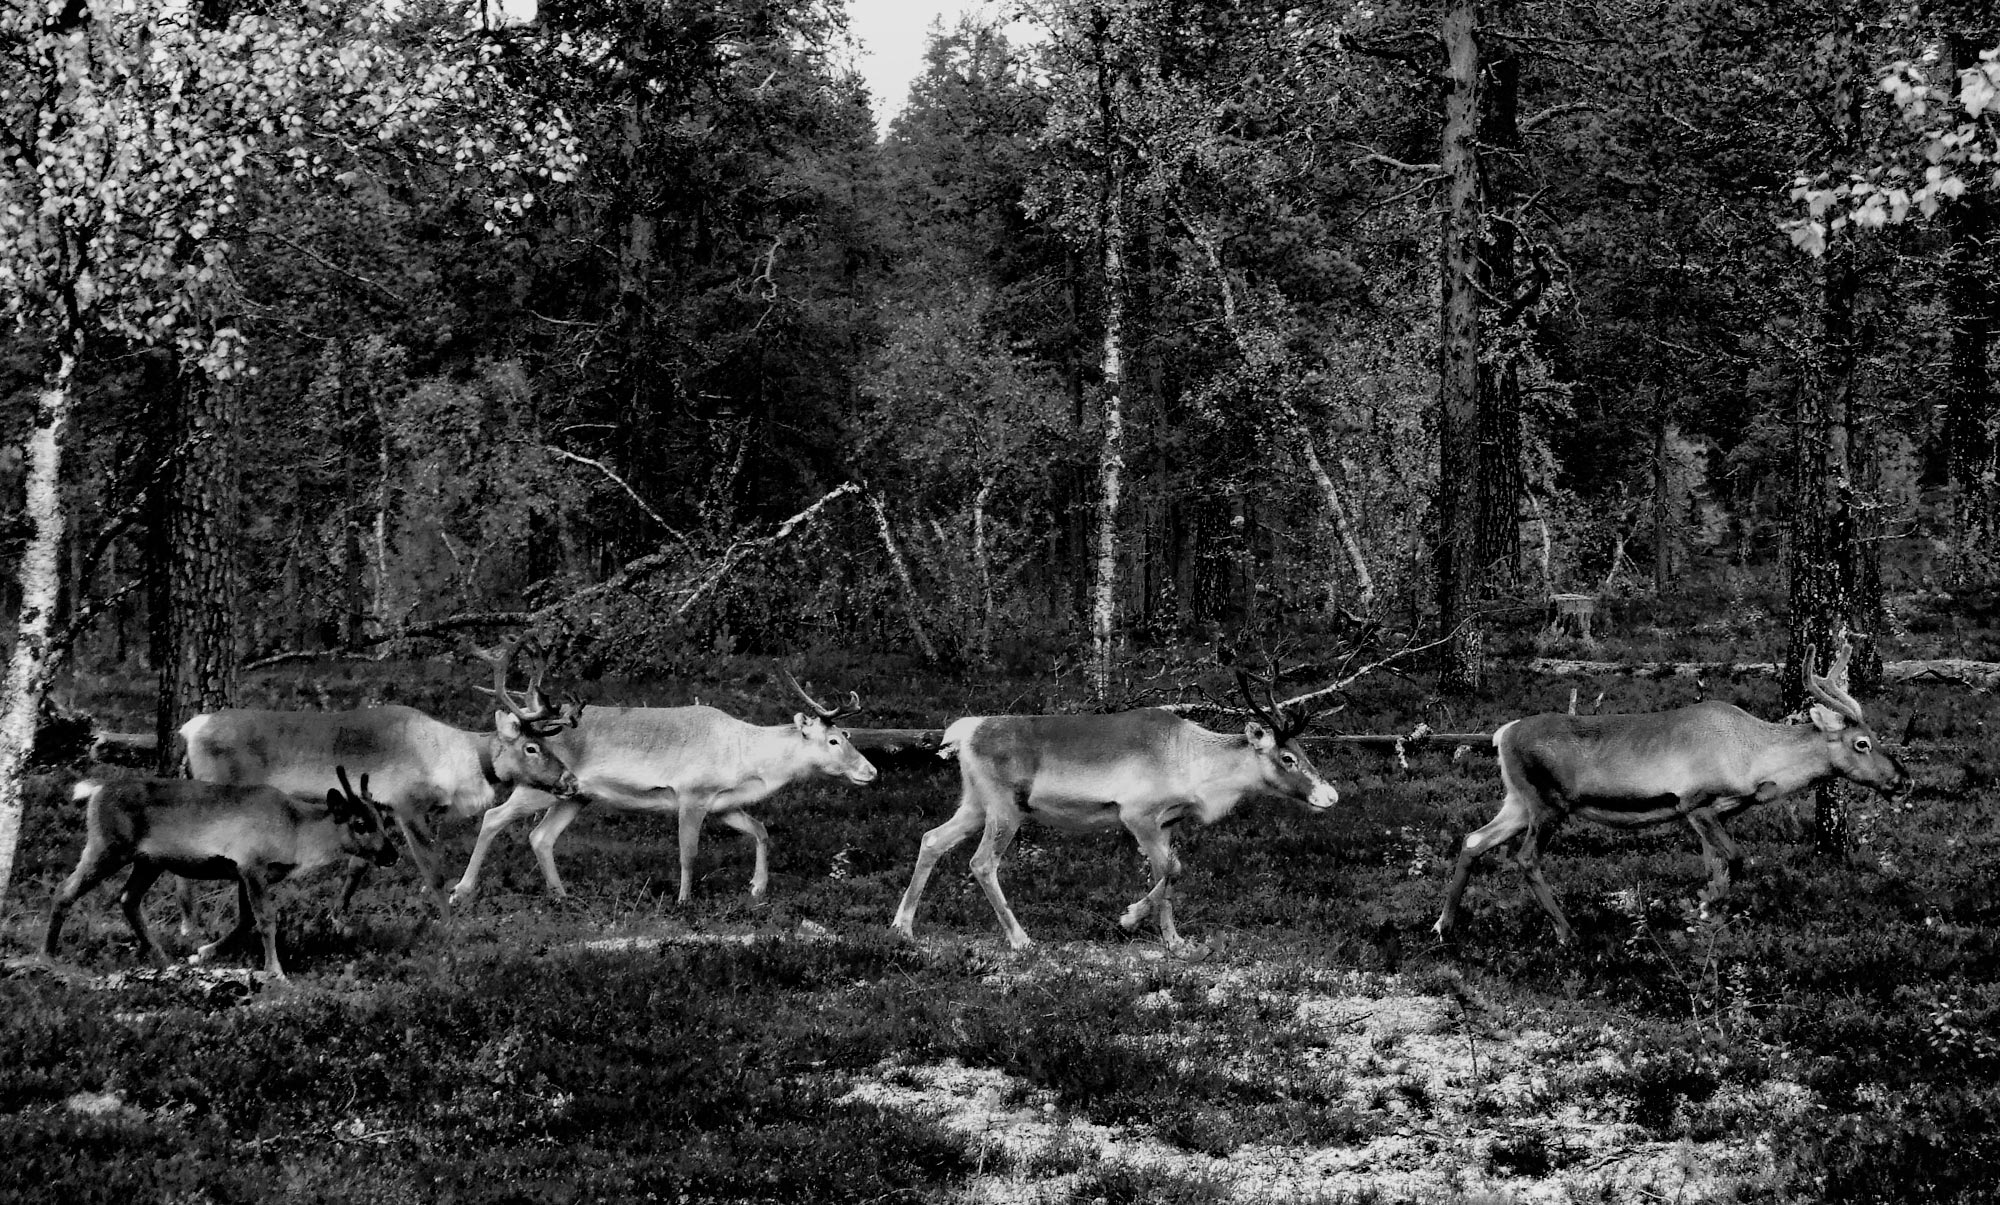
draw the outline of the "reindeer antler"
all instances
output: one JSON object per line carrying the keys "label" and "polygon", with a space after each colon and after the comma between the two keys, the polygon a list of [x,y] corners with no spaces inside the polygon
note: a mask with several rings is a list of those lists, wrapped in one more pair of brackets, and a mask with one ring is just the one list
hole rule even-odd
{"label": "reindeer antler", "polygon": [[1263,679],[1256,679],[1264,688],[1267,704],[1259,706],[1251,689],[1252,675],[1239,666],[1232,667],[1240,692],[1250,712],[1272,730],[1275,739],[1281,744],[1302,734],[1314,718],[1312,713],[1303,709],[1288,708],[1277,702],[1269,682]]}
{"label": "reindeer antler", "polygon": [[1804,683],[1810,695],[1856,725],[1866,724],[1862,708],[1847,690],[1848,667],[1852,652],[1852,646],[1844,631],[1838,637],[1838,648],[1828,674],[1822,678],[1814,672],[1814,651],[1809,643],[1804,650],[1802,667]]}
{"label": "reindeer antler", "polygon": [[548,736],[559,730],[577,726],[583,706],[582,701],[572,694],[566,694],[561,709],[552,706],[540,688],[552,656],[546,653],[531,678],[527,693],[517,700],[508,685],[516,655],[530,640],[524,637],[511,642],[498,652],[474,649],[475,654],[495,666],[494,686],[476,688],[492,696],[519,720],[525,730],[540,736]]}
{"label": "reindeer antler", "polygon": [[781,671],[789,684],[822,719],[829,723],[843,716],[853,714],[862,710],[857,692],[851,690],[848,704],[839,708],[829,708],[819,702],[802,687],[789,671]]}

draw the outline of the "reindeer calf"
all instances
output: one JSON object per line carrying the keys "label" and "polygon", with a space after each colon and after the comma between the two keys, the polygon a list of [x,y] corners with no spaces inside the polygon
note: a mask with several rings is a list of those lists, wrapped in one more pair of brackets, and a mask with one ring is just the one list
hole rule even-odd
{"label": "reindeer calf", "polygon": [[170,962],[149,931],[143,913],[143,898],[160,874],[168,871],[193,879],[237,881],[238,921],[230,934],[199,949],[191,961],[206,961],[233,939],[260,929],[267,973],[284,979],[276,948],[276,908],[268,900],[268,887],[294,874],[356,857],[386,867],[398,858],[363,774],[359,793],[350,786],[344,768],[338,768],[339,790],[328,789],[324,807],[298,800],[270,786],[241,786],[186,780],[144,779],[103,782],[79,781],[72,798],[88,804],[86,842],[78,867],[55,894],[44,944],[44,955],[54,957],[66,915],[74,902],[129,863],[134,868],[120,895],[122,909],[146,954],[163,967]]}

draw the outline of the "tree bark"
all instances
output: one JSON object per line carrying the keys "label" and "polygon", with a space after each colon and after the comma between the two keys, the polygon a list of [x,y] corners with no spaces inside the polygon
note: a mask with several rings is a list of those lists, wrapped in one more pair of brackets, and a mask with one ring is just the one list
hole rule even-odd
{"label": "tree bark", "polygon": [[0,899],[5,899],[10,885],[23,815],[23,777],[33,746],[37,720],[54,666],[50,635],[60,587],[60,559],[65,523],[60,488],[66,424],[71,410],[74,372],[82,346],[81,332],[72,329],[60,340],[55,368],[45,378],[33,412],[33,424],[26,441],[25,514],[31,528],[17,571],[20,601],[16,634],[0,708]]}
{"label": "tree bark", "polygon": [[922,623],[920,604],[912,577],[880,495],[871,491],[868,497],[870,507],[875,517],[879,537],[901,588],[908,622],[914,637],[927,663],[937,663],[937,652]]}
{"label": "tree bark", "polygon": [[156,619],[155,666],[157,685],[155,728],[160,743],[156,771],[166,776],[179,772],[174,736],[182,722],[194,714],[234,705],[240,661],[234,624],[236,590],[234,550],[240,529],[233,419],[234,386],[186,365],[174,388],[168,391],[173,446],[185,452],[166,476],[162,557],[155,569],[164,585],[164,613]]}
{"label": "tree bark", "polygon": [[[1478,395],[1477,568],[1482,585],[1515,583],[1520,571],[1520,500],[1524,490],[1520,362],[1527,349],[1532,295],[1524,294],[1519,263],[1522,251],[1516,204],[1519,193],[1514,165],[1521,157],[1518,103],[1522,59],[1504,39],[1490,50],[1478,44],[1476,27],[1473,33],[1481,86],[1474,102],[1477,137],[1474,153],[1480,226],[1477,297],[1495,311],[1490,322],[1482,316]],[[1488,16],[1503,25],[1512,6],[1500,0]]]}
{"label": "tree bark", "polygon": [[1447,185],[1447,201],[1442,219],[1441,281],[1438,528],[1434,553],[1440,625],[1453,637],[1445,647],[1438,688],[1446,694],[1469,694],[1480,682],[1483,629],[1476,618],[1480,514],[1480,323],[1478,291],[1480,224],[1477,149],[1479,54],[1476,36],[1476,7],[1472,0],[1448,0],[1441,31],[1449,60],[1440,159]]}
{"label": "tree bark", "polygon": [[[1855,629],[1858,550],[1855,522],[1855,481],[1850,455],[1850,422],[1858,360],[1854,307],[1861,282],[1852,238],[1836,242],[1818,263],[1818,339],[1797,397],[1789,570],[1791,623],[1784,696],[1791,709],[1807,705],[1802,666],[1809,651],[1823,673],[1836,646]],[[1859,66],[1851,28],[1843,28],[1832,46],[1834,93],[1829,99],[1835,162],[1844,162],[1853,149],[1860,118]],[[1845,857],[1848,845],[1847,811],[1835,786],[1821,786],[1816,796],[1814,845],[1824,857]]]}
{"label": "tree bark", "polygon": [[1117,602],[1121,583],[1118,515],[1124,474],[1124,423],[1126,282],[1124,178],[1119,163],[1124,152],[1116,137],[1118,118],[1111,66],[1105,53],[1108,30],[1101,21],[1097,33],[1099,117],[1102,125],[1103,187],[1099,200],[1105,322],[1102,356],[1102,411],[1095,506],[1095,541],[1090,624],[1091,648],[1090,687],[1100,704],[1109,699],[1113,660],[1117,647]]}

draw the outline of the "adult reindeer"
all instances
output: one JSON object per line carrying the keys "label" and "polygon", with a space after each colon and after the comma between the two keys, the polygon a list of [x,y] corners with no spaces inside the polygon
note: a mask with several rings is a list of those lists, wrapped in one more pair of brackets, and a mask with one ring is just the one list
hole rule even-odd
{"label": "adult reindeer", "polygon": [[162,967],[170,962],[149,931],[143,912],[144,896],[161,873],[170,871],[189,878],[234,880],[238,886],[238,918],[232,934],[202,947],[190,961],[204,962],[233,940],[261,931],[266,972],[284,979],[276,948],[277,909],[268,897],[270,887],[290,876],[349,858],[387,866],[397,858],[364,773],[359,792],[350,787],[345,767],[335,767],[339,788],[327,790],[324,807],[298,801],[272,786],[220,784],[179,779],[83,780],[74,788],[74,800],[87,803],[87,839],[79,864],[54,896],[43,947],[45,957],[54,957],[67,913],[76,900],[127,864],[134,867],[120,896],[122,909],[144,952]]}
{"label": "adult reindeer", "polygon": [[[435,821],[443,815],[468,818],[485,812],[517,786],[570,794],[576,789],[576,779],[553,748],[550,739],[577,724],[583,705],[572,699],[555,708],[539,688],[547,661],[536,670],[526,693],[517,699],[508,685],[519,641],[497,654],[480,654],[494,665],[494,686],[486,689],[500,703],[493,732],[464,731],[407,706],[394,705],[333,712],[232,709],[196,716],[181,727],[192,777],[209,783],[268,784],[292,795],[310,797],[329,787],[336,763],[371,776],[377,796],[390,811],[424,883],[445,916],[450,912],[435,854]],[[343,916],[366,873],[367,861],[352,862],[337,908]],[[183,896],[183,925],[191,909]]]}
{"label": "adult reindeer", "polygon": [[892,921],[892,930],[910,939],[921,894],[938,860],[977,830],[984,833],[971,861],[971,873],[987,895],[1011,948],[1032,946],[1001,890],[997,870],[1022,821],[1029,818],[1066,832],[1130,831],[1152,865],[1153,888],[1124,912],[1119,924],[1130,932],[1152,911],[1168,946],[1181,944],[1173,919],[1170,885],[1182,868],[1170,845],[1170,827],[1189,818],[1213,825],[1253,793],[1280,795],[1324,812],[1339,800],[1335,788],[1321,778],[1297,740],[1312,717],[1258,706],[1240,669],[1236,680],[1253,717],[1240,733],[1218,733],[1158,708],[1108,714],[966,717],[945,729],[940,756],[959,760],[963,795],[955,815],[923,836],[912,877]]}
{"label": "adult reindeer", "polygon": [[577,793],[560,799],[538,790],[524,790],[485,815],[469,862],[451,897],[458,904],[476,894],[479,874],[492,841],[521,815],[548,810],[528,838],[549,890],[559,898],[567,893],[552,856],[555,843],[586,801],[631,811],[676,813],[679,823],[679,902],[691,900],[700,827],[710,813],[755,842],[755,860],[750,892],[754,899],[765,899],[768,886],[769,835],[764,825],[745,809],[795,781],[820,777],[864,785],[876,779],[877,770],[855,747],[836,719],[860,708],[857,693],[842,710],[823,706],[787,675],[787,680],[813,710],[813,714],[795,713],[790,723],[755,726],[713,707],[627,708],[593,706],[578,727],[552,740],[554,749],[577,775]]}
{"label": "adult reindeer", "polygon": [[1714,899],[1723,896],[1742,865],[1739,850],[1722,825],[1723,817],[1839,776],[1887,794],[1908,791],[1912,781],[1896,758],[1880,750],[1859,705],[1843,687],[1850,650],[1844,643],[1827,678],[1816,676],[1810,649],[1802,669],[1811,697],[1810,726],[1767,723],[1728,703],[1710,701],[1659,713],[1594,715],[1542,714],[1508,723],[1493,733],[1506,797],[1496,818],[1464,838],[1434,931],[1448,939],[1455,925],[1458,905],[1475,860],[1489,849],[1519,838],[1516,857],[1538,902],[1554,921],[1560,941],[1571,942],[1574,933],[1540,868],[1540,857],[1563,822],[1572,815],[1618,827],[1641,827],[1685,818],[1701,841]]}

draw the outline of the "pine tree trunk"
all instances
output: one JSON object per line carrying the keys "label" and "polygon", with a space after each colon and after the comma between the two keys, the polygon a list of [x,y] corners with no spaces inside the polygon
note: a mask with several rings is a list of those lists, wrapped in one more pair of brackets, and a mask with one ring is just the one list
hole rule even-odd
{"label": "pine tree trunk", "polygon": [[[1790,605],[1792,621],[1785,695],[1795,709],[1808,701],[1801,669],[1809,649],[1822,672],[1854,615],[1855,551],[1848,435],[1848,409],[1853,377],[1853,305],[1859,284],[1850,247],[1831,250],[1822,265],[1819,363],[1800,392],[1795,437],[1795,480],[1790,541]],[[1837,787],[1823,785],[1816,794],[1815,847],[1827,857],[1844,857],[1848,839],[1845,807]]]}
{"label": "pine tree trunk", "polygon": [[8,667],[4,702],[0,702],[0,899],[5,899],[10,886],[23,815],[23,779],[34,741],[37,718],[54,668],[50,632],[60,586],[60,559],[65,523],[60,490],[65,427],[72,404],[72,383],[82,340],[79,332],[69,331],[57,353],[57,366],[45,379],[33,412],[33,424],[26,442],[25,516],[31,528],[17,571],[20,601],[15,641]]}
{"label": "pine tree trunk", "polygon": [[234,619],[236,594],[233,550],[240,533],[232,409],[234,386],[189,367],[170,394],[175,447],[182,453],[168,480],[165,508],[165,610],[156,639],[158,773],[169,775],[178,772],[179,754],[173,737],[181,723],[194,714],[234,705],[239,662]]}
{"label": "pine tree trunk", "polygon": [[1441,627],[1453,637],[1445,647],[1438,688],[1448,694],[1466,694],[1480,682],[1483,630],[1476,617],[1481,492],[1479,488],[1480,332],[1478,286],[1480,225],[1476,143],[1479,63],[1475,5],[1469,0],[1449,0],[1442,25],[1449,66],[1440,162],[1448,186],[1441,245],[1441,282],[1438,528],[1435,550],[1436,583]]}

